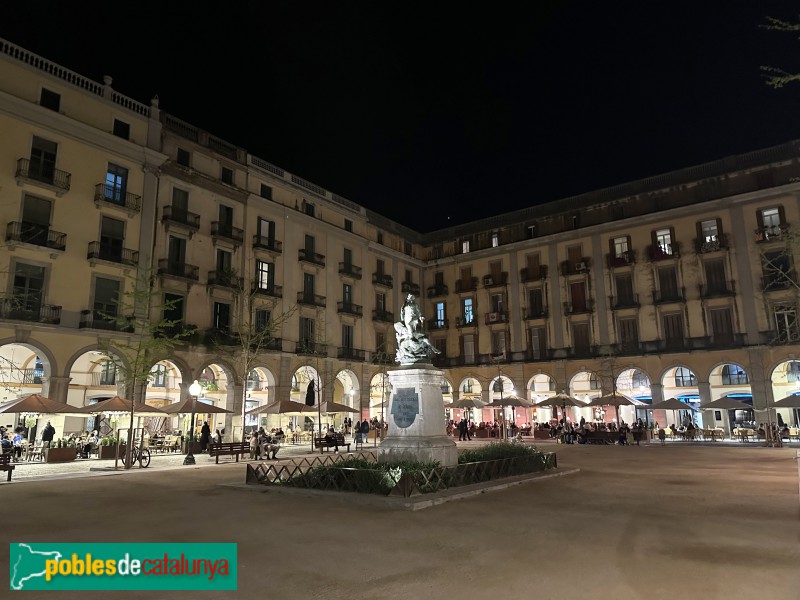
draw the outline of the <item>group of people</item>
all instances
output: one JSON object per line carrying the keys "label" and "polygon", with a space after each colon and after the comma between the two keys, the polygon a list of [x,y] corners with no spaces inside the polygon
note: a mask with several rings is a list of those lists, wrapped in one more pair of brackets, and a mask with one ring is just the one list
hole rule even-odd
{"label": "group of people", "polygon": [[[276,459],[280,446],[280,442],[277,432],[266,432],[262,426],[255,432],[251,433],[250,440],[250,459]],[[282,429],[279,433],[283,434]]]}

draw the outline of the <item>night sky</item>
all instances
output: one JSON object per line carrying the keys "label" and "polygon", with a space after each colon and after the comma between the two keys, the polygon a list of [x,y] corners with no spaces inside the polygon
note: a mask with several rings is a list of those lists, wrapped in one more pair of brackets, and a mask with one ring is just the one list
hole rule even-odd
{"label": "night sky", "polygon": [[0,36],[97,81],[111,74],[116,90],[144,103],[158,93],[162,109],[289,171],[419,231],[429,231],[800,138],[798,119],[799,85],[778,90],[766,86],[761,64],[800,71],[800,42],[797,35],[763,30],[766,15],[800,21],[800,3],[787,1],[587,2],[537,0],[530,2],[218,2],[210,12],[202,2],[144,2],[129,3],[10,2],[3,5]]}

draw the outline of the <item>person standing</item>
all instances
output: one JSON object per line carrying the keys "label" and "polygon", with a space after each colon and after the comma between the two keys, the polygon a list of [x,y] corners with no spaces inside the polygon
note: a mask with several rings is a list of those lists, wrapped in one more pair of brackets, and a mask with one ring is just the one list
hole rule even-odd
{"label": "person standing", "polygon": [[360,429],[362,437],[362,443],[367,443],[370,429],[370,425],[369,420],[365,419],[361,424],[361,429]]}
{"label": "person standing", "polygon": [[205,421],[201,429],[201,435],[200,439],[201,453],[206,452],[209,444],[211,435],[210,428],[207,421]]}
{"label": "person standing", "polygon": [[468,433],[468,424],[466,420],[462,417],[460,421],[458,426],[459,432],[459,441],[466,441]]}
{"label": "person standing", "polygon": [[49,420],[46,425],[42,431],[42,444],[43,448],[49,447],[54,438],[56,431]]}

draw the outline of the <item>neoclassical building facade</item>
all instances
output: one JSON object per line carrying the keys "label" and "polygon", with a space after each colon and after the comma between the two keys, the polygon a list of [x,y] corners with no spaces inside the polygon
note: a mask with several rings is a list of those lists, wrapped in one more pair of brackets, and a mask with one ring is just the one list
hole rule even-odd
{"label": "neoclassical building facade", "polygon": [[[203,399],[232,411],[209,420],[230,431],[282,422],[280,415],[257,417],[244,412],[286,397],[301,401],[312,380],[320,398],[353,406],[356,417],[385,415],[395,346],[393,322],[408,293],[417,296],[431,341],[442,351],[434,363],[442,372],[445,403],[471,396],[488,402],[512,393],[536,402],[563,390],[583,400],[617,390],[637,400],[619,418],[671,419],[647,409],[651,402],[677,396],[693,407],[729,394],[753,406],[753,412],[704,411],[696,415],[705,425],[730,427],[732,421],[799,418],[792,408],[769,412],[774,402],[800,389],[796,223],[800,222],[800,140],[545,204],[530,190],[530,208],[429,233],[415,232],[160,109],[157,97],[146,104],[117,93],[109,76],[100,84],[0,38],[0,214],[7,228],[0,260],[0,356],[1,400],[35,392],[80,407],[116,395],[138,395],[154,407],[177,401],[195,379],[203,385]],[[146,386],[128,390],[120,374],[121,349],[143,333],[123,324],[128,309],[132,319],[169,320],[172,331],[192,332],[152,365]],[[56,427],[66,432],[86,429],[84,418],[60,416]],[[552,408],[514,413],[516,421],[551,419]],[[147,303],[129,307],[122,299],[146,287]],[[599,410],[579,408],[570,418],[607,419]],[[494,420],[502,416],[485,409],[470,414],[476,420]],[[182,428],[175,421],[151,426]]]}

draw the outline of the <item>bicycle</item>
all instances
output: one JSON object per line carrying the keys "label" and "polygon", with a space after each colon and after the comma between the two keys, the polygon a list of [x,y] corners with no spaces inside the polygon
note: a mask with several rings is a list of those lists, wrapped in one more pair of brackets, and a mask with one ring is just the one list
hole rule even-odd
{"label": "bicycle", "polygon": [[146,468],[149,466],[151,459],[151,454],[149,449],[145,447],[134,446],[132,449],[131,466],[137,462],[140,464],[140,468]]}

